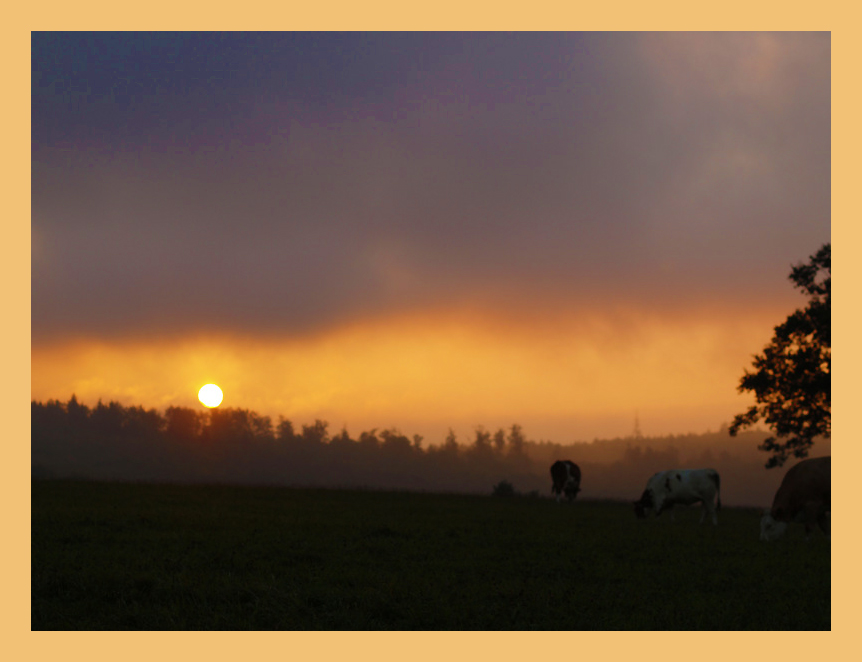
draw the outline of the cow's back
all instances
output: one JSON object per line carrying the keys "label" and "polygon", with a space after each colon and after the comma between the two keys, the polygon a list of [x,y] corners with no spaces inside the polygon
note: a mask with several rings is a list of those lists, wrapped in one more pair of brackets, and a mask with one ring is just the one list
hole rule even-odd
{"label": "cow's back", "polygon": [[712,468],[705,468],[696,470],[689,470],[688,475],[693,490],[699,492],[705,496],[713,497],[720,492],[720,477],[718,471]]}
{"label": "cow's back", "polygon": [[808,502],[819,502],[829,509],[831,505],[831,456],[803,460],[790,468],[784,477],[774,499],[772,509],[773,515],[792,517],[801,510]]}

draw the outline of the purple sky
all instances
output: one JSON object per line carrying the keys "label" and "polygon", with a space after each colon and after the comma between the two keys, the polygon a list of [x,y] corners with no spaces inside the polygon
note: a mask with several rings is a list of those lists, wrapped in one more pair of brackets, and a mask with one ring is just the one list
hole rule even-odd
{"label": "purple sky", "polygon": [[32,316],[34,341],[77,334],[173,333],[202,327],[290,334],[364,316],[457,301],[483,306],[538,297],[577,307],[611,302],[657,308],[793,296],[785,280],[789,265],[804,259],[830,238],[830,39],[828,34],[438,34],[94,35],[39,33],[33,35]]}

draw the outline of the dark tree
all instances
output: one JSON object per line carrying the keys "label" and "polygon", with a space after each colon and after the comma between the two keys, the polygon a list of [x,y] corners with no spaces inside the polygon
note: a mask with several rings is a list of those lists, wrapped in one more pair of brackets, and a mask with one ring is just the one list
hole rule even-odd
{"label": "dark tree", "polygon": [[361,432],[358,442],[361,448],[371,451],[379,449],[380,441],[377,435],[377,428],[373,428],[372,430]]}
{"label": "dark tree", "polygon": [[203,421],[203,416],[194,410],[186,407],[179,407],[171,406],[166,409],[165,416],[165,425],[168,436],[186,442],[191,442],[197,440],[200,436],[204,426]]}
{"label": "dark tree", "polygon": [[164,419],[158,411],[153,408],[148,410],[140,406],[133,406],[125,409],[124,428],[130,435],[138,438],[153,440],[164,431],[166,423]]}
{"label": "dark tree", "polygon": [[765,467],[782,466],[791,453],[798,458],[804,458],[818,436],[830,437],[831,427],[831,243],[826,243],[807,263],[792,267],[789,279],[810,298],[807,306],[792,313],[783,323],[776,327],[771,343],[753,361],[754,372],[745,371],[738,388],[739,392],[751,391],[755,394],[756,404],[735,417],[728,430],[731,435],[763,419],[775,434],[757,447],[772,454]]}
{"label": "dark tree", "polygon": [[302,431],[301,438],[307,445],[316,446],[328,443],[329,439],[328,426],[328,422],[316,419],[313,425],[302,425]]}
{"label": "dark tree", "polygon": [[382,450],[390,456],[397,457],[403,457],[411,455],[412,449],[410,439],[398,430],[394,428],[384,430],[379,434],[382,441],[381,446]]}
{"label": "dark tree", "polygon": [[524,455],[524,446],[526,439],[523,434],[523,431],[521,426],[517,424],[512,424],[507,440],[509,445],[509,452],[510,456],[521,457]]}
{"label": "dark tree", "polygon": [[270,443],[274,442],[275,436],[271,418],[268,416],[262,416],[253,411],[249,411],[249,424],[256,441]]}
{"label": "dark tree", "polygon": [[459,450],[459,446],[456,434],[452,428],[449,428],[446,439],[445,440],[442,449],[447,452],[451,454],[457,455]]}
{"label": "dark tree", "polygon": [[498,429],[494,434],[493,438],[493,442],[495,450],[499,455],[503,452],[505,445],[505,431],[502,429]]}
{"label": "dark tree", "polygon": [[275,433],[278,440],[284,443],[291,444],[295,441],[296,436],[293,424],[290,420],[286,419],[282,416],[279,416],[279,421]]}
{"label": "dark tree", "polygon": [[90,412],[87,406],[79,403],[75,395],[73,393],[66,407],[67,420],[75,432],[81,433],[85,432]]}
{"label": "dark tree", "polygon": [[208,442],[215,442],[229,446],[242,444],[246,446],[254,440],[254,431],[252,425],[252,416],[249,410],[225,407],[227,408],[213,408],[208,411],[208,422],[203,432]]}
{"label": "dark tree", "polygon": [[475,430],[475,438],[473,443],[469,450],[478,459],[486,459],[492,455],[491,439],[492,439],[490,432],[484,429],[484,427],[480,425]]}
{"label": "dark tree", "polygon": [[330,446],[334,449],[347,449],[353,447],[355,443],[350,437],[345,425],[341,431],[330,439]]}

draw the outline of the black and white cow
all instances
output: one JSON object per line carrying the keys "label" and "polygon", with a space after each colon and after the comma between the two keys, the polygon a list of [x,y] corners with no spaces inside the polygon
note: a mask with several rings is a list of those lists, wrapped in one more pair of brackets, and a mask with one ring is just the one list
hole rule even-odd
{"label": "black and white cow", "polygon": [[666,510],[671,511],[671,519],[674,520],[672,507],[676,504],[690,505],[701,501],[704,506],[700,522],[702,523],[708,513],[711,517],[714,525],[718,523],[716,512],[721,508],[720,495],[720,480],[718,472],[713,469],[677,469],[657,473],[650,478],[640,499],[634,502],[635,515],[639,518],[646,517],[646,511],[651,508],[655,510],[656,517]]}
{"label": "black and white cow", "polygon": [[784,534],[788,523],[793,522],[804,523],[808,539],[816,523],[826,535],[830,536],[831,487],[831,456],[803,460],[789,469],[785,475],[777,491],[771,508],[766,510],[761,520],[760,540],[767,541],[778,539]]}
{"label": "black and white cow", "polygon": [[556,495],[556,500],[559,503],[563,495],[570,501],[574,500],[580,490],[581,472],[578,465],[568,460],[558,460],[551,466],[550,471],[552,479],[552,493]]}

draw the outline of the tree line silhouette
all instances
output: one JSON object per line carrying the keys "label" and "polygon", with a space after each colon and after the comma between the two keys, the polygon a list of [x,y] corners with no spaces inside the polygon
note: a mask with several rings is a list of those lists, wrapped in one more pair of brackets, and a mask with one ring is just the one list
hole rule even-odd
{"label": "tree line silhouette", "polygon": [[[242,408],[223,408],[201,411],[184,407],[168,407],[164,412],[111,402],[89,407],[72,396],[69,401],[31,402],[31,460],[33,477],[173,482],[226,483],[365,488],[490,494],[493,487],[505,479],[519,494],[550,495],[549,467],[557,458],[576,461],[584,472],[582,498],[635,499],[649,476],[659,470],[683,466],[713,466],[722,474],[722,499],[729,505],[759,505],[768,503],[782,476],[765,470],[757,446],[768,433],[754,430],[731,438],[726,427],[716,432],[654,438],[630,437],[569,444],[529,440],[518,423],[492,432],[478,425],[471,439],[462,443],[451,429],[441,444],[425,444],[421,435],[408,436],[395,428],[365,430],[354,439],[345,428],[332,435],[326,420],[296,427],[293,422],[281,416],[275,424],[269,417]],[[822,454],[829,454],[829,439],[824,439]]]}

